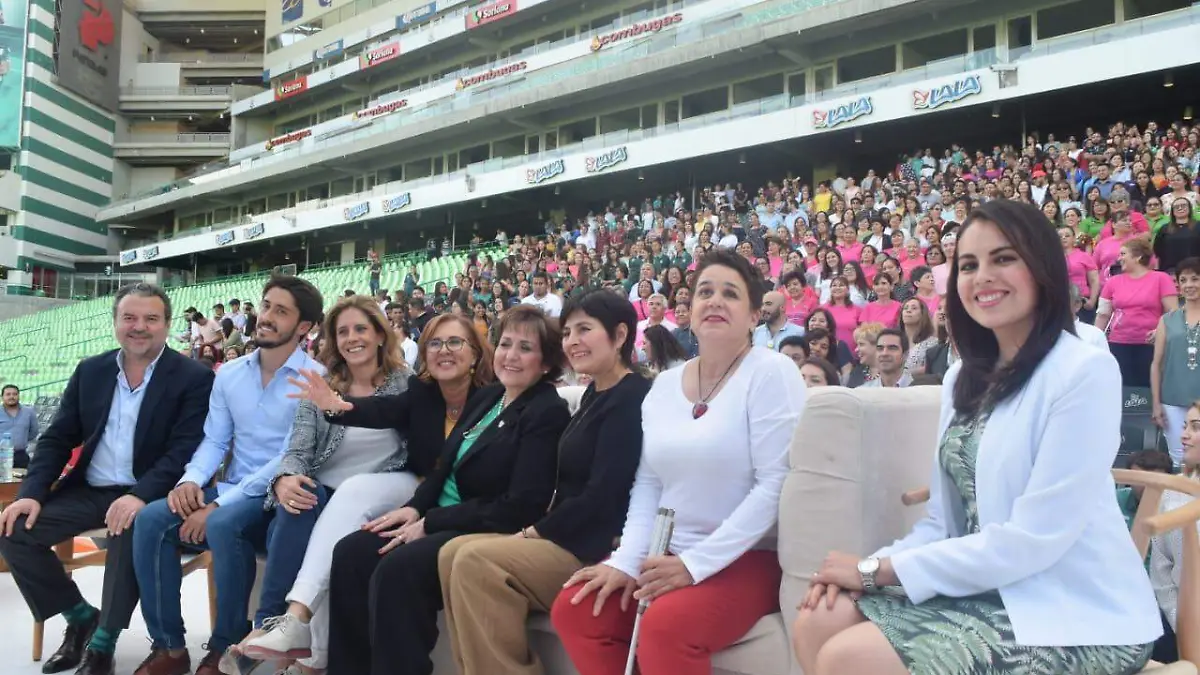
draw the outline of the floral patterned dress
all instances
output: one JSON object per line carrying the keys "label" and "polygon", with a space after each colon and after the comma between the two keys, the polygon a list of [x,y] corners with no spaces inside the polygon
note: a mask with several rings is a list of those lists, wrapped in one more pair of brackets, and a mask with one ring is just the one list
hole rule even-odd
{"label": "floral patterned dress", "polygon": [[[1008,613],[997,590],[961,598],[938,596],[920,604],[913,604],[899,587],[888,587],[875,594],[864,596],[858,602],[858,609],[883,633],[913,675],[982,675],[996,673],[1020,673],[1024,675],[1124,675],[1139,672],[1149,660],[1153,645],[1054,647],[1017,645]],[[976,456],[988,417],[986,413],[974,418],[956,418],[944,434],[939,451],[939,461],[962,500],[965,525],[960,531],[974,533],[979,531],[975,486]]]}

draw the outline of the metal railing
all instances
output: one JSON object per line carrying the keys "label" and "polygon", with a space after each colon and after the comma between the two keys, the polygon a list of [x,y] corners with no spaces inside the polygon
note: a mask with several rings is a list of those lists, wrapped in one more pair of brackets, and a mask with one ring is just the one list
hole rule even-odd
{"label": "metal railing", "polygon": [[[31,386],[24,389],[22,393],[30,392],[31,393],[38,392],[44,388],[54,385],[64,385],[71,380],[69,378],[65,378]],[[59,387],[59,392],[66,387]],[[36,396],[34,396],[34,397],[36,401]]]}
{"label": "metal railing", "polygon": [[131,135],[127,137],[118,139],[114,145],[119,146],[126,144],[167,143],[190,144],[206,143],[228,145],[230,140],[230,133],[142,133]]}
{"label": "metal railing", "polygon": [[202,51],[188,51],[184,52],[160,52],[149,55],[139,55],[138,60],[143,63],[177,63],[184,64],[207,63],[218,63],[247,64],[261,63],[263,59],[262,53],[213,53]]}
{"label": "metal railing", "polygon": [[231,98],[233,90],[232,86],[193,86],[159,87],[126,86],[121,88],[120,92],[122,96],[177,96],[181,97],[202,96],[217,96]]}

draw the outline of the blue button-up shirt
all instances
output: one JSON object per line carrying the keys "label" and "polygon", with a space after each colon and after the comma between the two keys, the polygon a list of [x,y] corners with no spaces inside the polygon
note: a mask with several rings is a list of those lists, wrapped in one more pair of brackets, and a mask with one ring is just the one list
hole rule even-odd
{"label": "blue button-up shirt", "polygon": [[105,428],[100,438],[87,470],[86,477],[88,484],[95,487],[135,485],[136,481],[133,472],[134,437],[145,392],[149,386],[157,364],[165,351],[165,347],[146,369],[142,382],[136,389],[130,387],[124,367],[123,351],[118,351],[116,355],[118,374]]}
{"label": "blue button-up shirt", "polygon": [[781,342],[786,338],[792,336],[804,336],[805,332],[803,328],[786,321],[782,328],[776,333],[772,335],[769,327],[765,324],[759,325],[754,329],[752,342],[755,347],[766,347],[774,350],[779,351],[781,347]]}
{"label": "blue button-up shirt", "polygon": [[6,408],[0,416],[0,436],[7,433],[11,435],[14,450],[22,451],[27,449],[29,443],[36,440],[39,432],[39,428],[35,409],[31,406],[19,405],[17,411],[13,416]]}
{"label": "blue button-up shirt", "polygon": [[218,484],[217,504],[222,506],[246,499],[263,497],[270,482],[274,478],[283,455],[300,400],[287,397],[297,389],[287,381],[289,377],[300,378],[300,369],[310,369],[325,373],[324,367],[297,348],[264,388],[261,374],[260,351],[224,364],[217,372],[210,397],[209,409],[204,428],[205,436],[179,482],[191,482],[201,487],[206,486],[221,466],[231,445],[233,449],[225,474],[225,481]]}

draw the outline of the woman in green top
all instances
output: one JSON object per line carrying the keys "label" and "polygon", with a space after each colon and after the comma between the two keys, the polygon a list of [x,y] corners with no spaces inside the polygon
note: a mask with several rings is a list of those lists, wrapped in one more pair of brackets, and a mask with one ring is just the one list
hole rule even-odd
{"label": "woman in green top", "polygon": [[[362,675],[429,675],[433,670],[429,656],[438,638],[437,617],[442,605],[437,563],[440,548],[458,535],[474,533],[515,533],[538,520],[545,512],[554,491],[558,441],[569,420],[569,410],[552,383],[562,375],[564,359],[558,325],[532,305],[509,308],[500,321],[500,338],[493,361],[499,382],[474,393],[442,449],[438,464],[405,507],[386,515],[386,527],[357,532],[342,539],[335,548],[331,570],[329,672]],[[311,378],[308,398],[325,411],[344,410],[346,404]]]}
{"label": "woman in green top", "polygon": [[1112,219],[1112,213],[1111,208],[1107,200],[1103,198],[1098,198],[1094,201],[1090,203],[1089,215],[1079,224],[1079,232],[1086,234],[1094,240],[1098,238],[1100,234]]}

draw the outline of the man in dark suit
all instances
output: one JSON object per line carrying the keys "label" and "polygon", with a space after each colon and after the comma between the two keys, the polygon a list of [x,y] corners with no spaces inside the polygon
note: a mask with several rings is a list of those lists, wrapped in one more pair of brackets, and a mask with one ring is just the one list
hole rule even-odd
{"label": "man in dark suit", "polygon": [[[212,371],[166,347],[171,317],[170,300],[162,289],[142,282],[121,288],[113,305],[114,329],[121,348],[82,361],[73,373],[52,423],[41,437],[16,501],[0,513],[0,550],[35,619],[42,621],[63,613],[68,625],[62,646],[43,665],[43,673],[61,672],[77,666],[76,675],[113,675],[113,652],[119,632],[127,626],[139,599],[132,555],[132,526],[136,513],[148,503],[165,497],[175,485],[202,438],[213,375]],[[89,605],[54,554],[53,546],[88,530],[104,527],[109,531],[101,610]],[[75,447],[83,447],[75,468],[59,481]]]}

